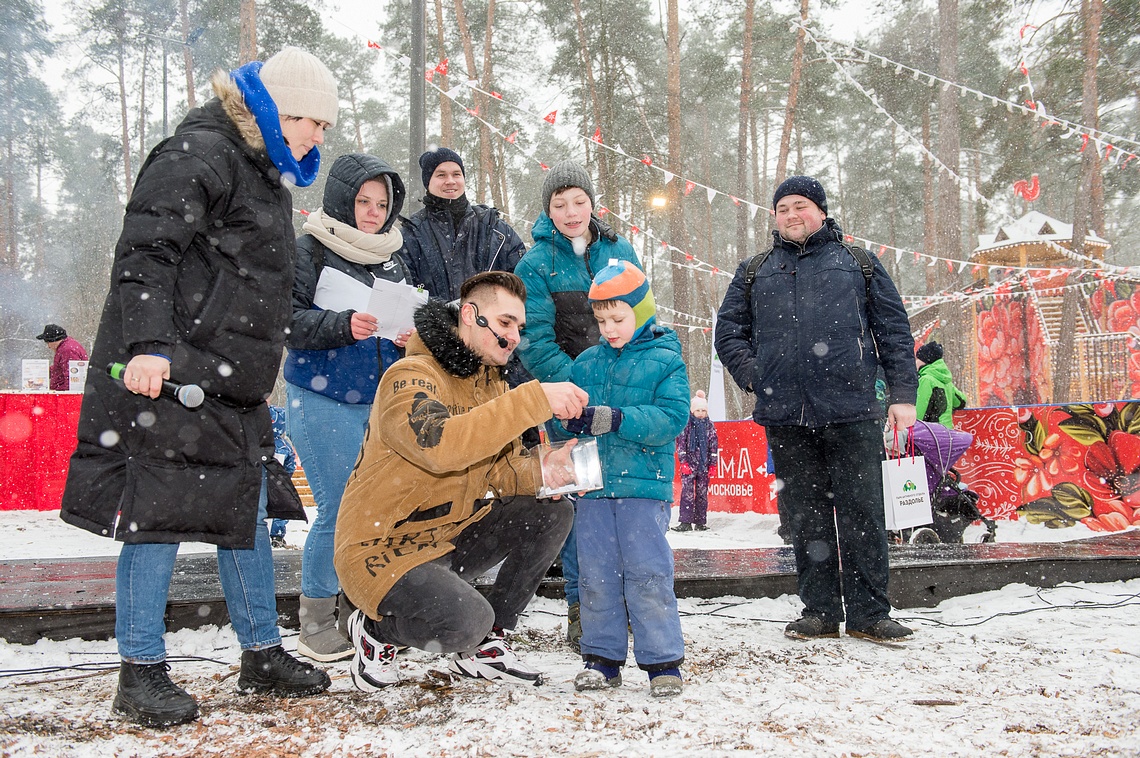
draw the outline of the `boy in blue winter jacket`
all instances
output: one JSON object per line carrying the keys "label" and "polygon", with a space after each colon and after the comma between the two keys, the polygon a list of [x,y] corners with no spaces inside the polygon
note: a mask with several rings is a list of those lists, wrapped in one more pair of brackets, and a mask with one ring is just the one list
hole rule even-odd
{"label": "boy in blue winter jacket", "polygon": [[644,273],[627,261],[615,261],[597,273],[588,295],[601,333],[600,343],[578,355],[571,370],[571,381],[588,392],[592,404],[579,417],[561,423],[570,434],[598,436],[604,488],[585,494],[577,503],[576,519],[583,635],[580,648],[586,666],[574,679],[578,691],[619,687],[628,649],[628,629],[632,629],[636,664],[649,673],[652,696],[678,695],[682,687],[680,668],[684,658],[684,645],[673,584],[674,572],[672,551],[666,539],[671,511],[675,438],[685,426],[689,413],[689,385],[679,339],[673,331],[656,325],[654,299]]}

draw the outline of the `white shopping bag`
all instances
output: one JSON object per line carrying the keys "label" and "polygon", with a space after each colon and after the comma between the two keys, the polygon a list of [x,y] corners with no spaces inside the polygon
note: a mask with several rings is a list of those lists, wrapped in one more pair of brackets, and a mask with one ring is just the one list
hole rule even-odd
{"label": "white shopping bag", "polygon": [[887,530],[896,530],[932,524],[933,519],[925,465],[923,455],[900,457],[883,461],[882,465],[886,526]]}

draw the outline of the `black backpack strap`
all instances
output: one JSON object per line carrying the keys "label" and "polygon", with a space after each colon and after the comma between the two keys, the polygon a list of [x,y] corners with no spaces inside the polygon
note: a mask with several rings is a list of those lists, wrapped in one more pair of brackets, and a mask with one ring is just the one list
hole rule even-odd
{"label": "black backpack strap", "polygon": [[755,280],[757,272],[765,260],[772,252],[774,248],[770,248],[765,251],[756,254],[750,258],[746,266],[744,279],[746,312],[751,314],[751,288]]}
{"label": "black backpack strap", "polygon": [[868,251],[863,248],[843,242],[840,242],[843,246],[856,260],[862,272],[865,282],[866,299],[869,303],[871,299],[871,284],[874,272],[874,268]]}

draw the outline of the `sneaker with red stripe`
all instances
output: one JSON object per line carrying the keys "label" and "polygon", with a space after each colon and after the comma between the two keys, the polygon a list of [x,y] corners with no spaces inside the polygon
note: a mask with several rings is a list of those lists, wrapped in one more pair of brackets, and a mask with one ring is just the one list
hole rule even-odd
{"label": "sneaker with red stripe", "polygon": [[449,662],[449,671],[462,676],[527,685],[539,685],[543,683],[542,674],[522,662],[509,646],[501,630],[495,629],[475,651],[454,653]]}

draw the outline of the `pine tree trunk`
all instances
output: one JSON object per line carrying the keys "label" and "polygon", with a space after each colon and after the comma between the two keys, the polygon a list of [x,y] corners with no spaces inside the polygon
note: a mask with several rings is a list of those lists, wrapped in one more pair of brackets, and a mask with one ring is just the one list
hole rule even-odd
{"label": "pine tree trunk", "polygon": [[147,72],[150,48],[150,44],[144,44],[140,77],[140,100],[138,118],[138,159],[140,167],[145,160],[146,120],[147,109],[146,96]]}
{"label": "pine tree trunk", "polygon": [[[951,171],[939,173],[938,180],[936,247],[929,252],[942,258],[959,258],[962,252],[960,188],[955,175],[960,173],[960,155],[959,92],[954,88],[940,88],[938,95],[939,120],[937,157]],[[946,81],[958,81],[958,33],[959,19],[958,0],[938,0],[939,24],[939,76]],[[942,289],[948,278],[941,267],[933,265],[935,290]]]}
{"label": "pine tree trunk", "polygon": [[[666,105],[668,144],[668,168],[674,175],[683,175],[680,66],[680,30],[678,0],[667,0],[666,58],[667,62],[666,93]],[[669,205],[670,234],[675,247],[686,244],[683,210],[681,206],[680,182],[670,182]],[[672,266],[673,308],[682,313],[690,312],[688,271],[678,266]],[[684,348],[689,346],[688,334],[682,331],[678,333]],[[675,250],[671,253],[678,262],[683,262],[683,254]]]}
{"label": "pine tree trunk", "polygon": [[[589,52],[580,0],[573,0],[579,46],[580,63],[584,76],[594,122],[595,131],[600,128],[603,122],[602,113],[594,77],[592,59]],[[609,165],[607,151],[599,147],[594,152],[595,158],[598,168],[599,189],[603,194],[609,190]]]}
{"label": "pine tree trunk", "polygon": [[[756,195],[753,200],[764,208],[768,199],[767,184],[767,145],[759,146],[757,130],[757,110],[754,106],[750,111],[751,164],[753,180]],[[753,234],[758,249],[765,249],[766,241],[761,239],[762,231],[757,226],[757,222],[754,215],[750,221],[753,228]],[[764,160],[763,173],[761,169],[760,158],[762,154]],[[766,121],[768,116],[765,111],[761,111],[765,116]],[[747,251],[742,251],[742,257],[747,255]],[[765,129],[765,143],[767,134]],[[760,222],[765,222],[764,217]],[[763,226],[766,230],[766,222]]]}
{"label": "pine tree trunk", "polygon": [[[738,125],[737,158],[737,193],[740,198],[748,198],[748,146],[749,126],[751,122],[752,61],[754,10],[754,0],[745,0],[740,93]],[[748,206],[742,203],[737,210],[737,256],[743,258],[749,249],[749,215]]]}
{"label": "pine tree trunk", "polygon": [[[927,103],[923,111],[922,132],[922,142],[926,151],[923,156],[923,252],[933,255],[937,250],[937,216],[935,204],[935,178],[934,163],[930,156],[932,148],[931,129],[931,103]],[[925,275],[926,295],[933,295],[936,290],[936,283],[928,266]]]}
{"label": "pine tree trunk", "polygon": [[[1082,90],[1081,123],[1094,130],[1098,127],[1098,102],[1097,69],[1099,54],[1099,35],[1103,12],[1102,0],[1081,0],[1081,15],[1084,27],[1082,45],[1084,64]],[[1062,314],[1053,385],[1054,393],[1053,402],[1069,402],[1072,398],[1072,366],[1075,355],[1075,334],[1079,292],[1074,287],[1066,287],[1063,291]],[[1091,139],[1082,156],[1079,179],[1075,195],[1071,247],[1078,254],[1086,254],[1085,243],[1092,214],[1092,189],[1100,158]],[[1077,279],[1075,274],[1069,277],[1067,283],[1072,284]]]}
{"label": "pine tree trunk", "polygon": [[[474,51],[466,19],[463,0],[455,0],[454,5],[456,20],[463,46],[468,80],[479,80],[475,63]],[[483,156],[480,150],[480,174],[477,178],[476,185],[476,202],[485,204],[487,195],[486,189],[489,177],[485,165],[482,161]],[[486,108],[482,94],[475,91],[474,99],[477,111],[480,116],[485,118]],[[480,144],[486,141],[484,135],[485,127],[480,126]]]}
{"label": "pine tree trunk", "polygon": [[118,64],[118,80],[120,103],[121,129],[121,143],[123,158],[124,181],[125,193],[129,196],[132,190],[133,178],[129,129],[129,119],[127,105],[127,97],[125,79],[125,46],[125,17],[121,17],[116,29],[118,46],[117,54]]}
{"label": "pine tree trunk", "polygon": [[257,59],[256,9],[254,0],[241,0],[239,15],[240,26],[239,39],[239,65],[243,65]]}
{"label": "pine tree trunk", "polygon": [[188,40],[190,33],[188,6],[190,0],[180,0],[180,17],[183,43],[182,48],[186,77],[186,83],[188,108],[196,107],[195,81],[193,67],[193,54]]}
{"label": "pine tree trunk", "polygon": [[[440,99],[441,134],[441,145],[454,148],[455,143],[451,97],[441,94]],[[447,56],[445,39],[442,0],[435,0],[435,10],[438,56],[439,61],[444,60]],[[448,74],[441,74],[441,89],[445,92],[450,90]]]}
{"label": "pine tree trunk", "polygon": [[[785,111],[785,115],[774,181],[774,185],[778,186],[786,178],[788,157],[790,152],[798,96],[802,74],[806,33],[801,27],[797,33],[792,62],[792,68]],[[806,24],[808,18],[809,0],[801,0],[800,10],[801,22]]]}
{"label": "pine tree trunk", "polygon": [[[506,205],[505,195],[501,192],[502,184],[498,179],[505,172],[498,169],[495,163],[495,154],[492,143],[492,133],[486,123],[480,123],[480,141],[481,161],[489,186],[493,205],[505,211]],[[482,80],[482,89],[487,92],[492,91],[493,77],[493,35],[496,0],[488,0],[485,32]],[[497,102],[495,98],[484,96],[485,112],[481,114],[484,120],[491,123],[496,123]]]}

